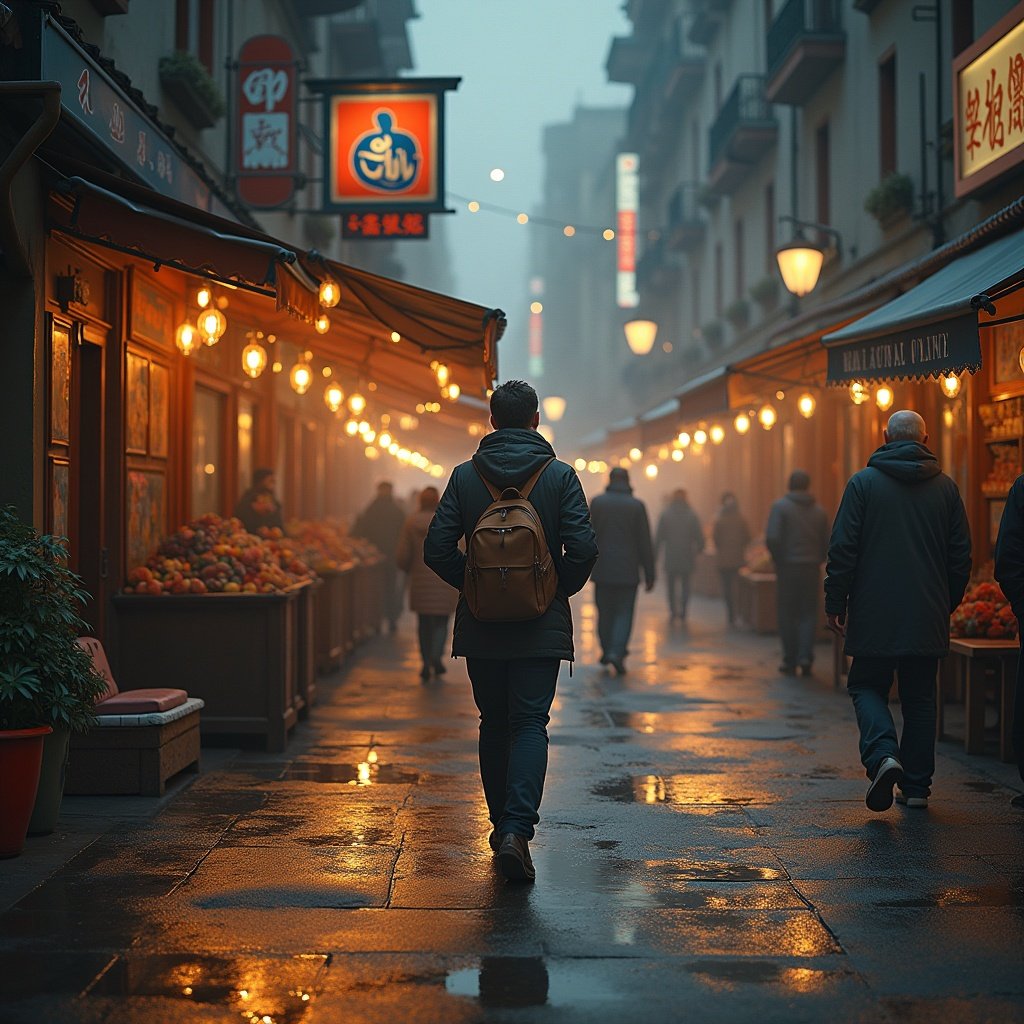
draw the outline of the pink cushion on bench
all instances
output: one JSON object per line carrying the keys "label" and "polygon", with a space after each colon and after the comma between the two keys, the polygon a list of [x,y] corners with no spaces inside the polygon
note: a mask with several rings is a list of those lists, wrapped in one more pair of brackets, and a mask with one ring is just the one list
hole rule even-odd
{"label": "pink cushion on bench", "polygon": [[125,715],[164,712],[184,704],[188,698],[186,691],[172,688],[154,688],[123,691],[96,704],[94,709],[98,715]]}

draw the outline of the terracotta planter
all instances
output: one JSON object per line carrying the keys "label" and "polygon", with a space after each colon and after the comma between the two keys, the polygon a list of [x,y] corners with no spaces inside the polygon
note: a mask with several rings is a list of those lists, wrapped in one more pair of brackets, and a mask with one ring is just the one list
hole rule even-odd
{"label": "terracotta planter", "polygon": [[15,857],[22,851],[38,788],[43,751],[44,737],[52,731],[48,725],[25,729],[0,731],[0,858]]}
{"label": "terracotta planter", "polygon": [[65,727],[58,727],[44,738],[42,762],[37,793],[28,829],[28,835],[49,835],[55,830],[64,791],[70,736],[70,730]]}

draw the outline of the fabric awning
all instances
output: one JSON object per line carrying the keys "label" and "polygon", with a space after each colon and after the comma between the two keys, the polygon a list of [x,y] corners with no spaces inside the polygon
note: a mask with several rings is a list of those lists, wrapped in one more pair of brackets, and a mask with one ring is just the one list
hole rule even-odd
{"label": "fabric awning", "polygon": [[695,378],[677,392],[676,397],[679,408],[678,418],[683,421],[692,422],[726,412],[730,409],[728,384],[730,370],[728,366],[720,366],[699,377]]}
{"label": "fabric awning", "polygon": [[977,372],[982,362],[979,332],[979,310],[991,305],[991,295],[1024,274],[1024,244],[1019,231],[955,260],[903,294],[844,328],[825,335],[822,341],[828,351],[828,383],[843,384],[856,380],[883,380],[920,379],[950,373]]}
{"label": "fabric awning", "polygon": [[680,416],[680,408],[678,399],[674,397],[643,414],[639,418],[643,447],[648,447],[664,444],[677,435]]}

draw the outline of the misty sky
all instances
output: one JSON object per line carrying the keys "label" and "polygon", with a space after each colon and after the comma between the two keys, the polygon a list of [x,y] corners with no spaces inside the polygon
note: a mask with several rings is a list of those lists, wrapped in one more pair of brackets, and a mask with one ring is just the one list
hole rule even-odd
{"label": "misty sky", "polygon": [[[630,25],[622,11],[620,0],[415,0],[421,18],[409,23],[415,66],[412,76],[462,77],[458,92],[448,94],[447,187],[450,192],[531,212],[540,202],[542,174],[541,127],[570,119],[575,105],[626,107],[632,95],[630,87],[606,83],[604,64],[612,36],[630,34]],[[525,344],[527,234],[531,231],[552,231],[485,212],[470,214],[463,203],[451,202],[458,212],[446,218],[459,297],[506,310],[510,328],[503,343],[502,377],[525,370],[520,355]],[[492,167],[504,168],[507,177],[498,185],[489,180]]]}

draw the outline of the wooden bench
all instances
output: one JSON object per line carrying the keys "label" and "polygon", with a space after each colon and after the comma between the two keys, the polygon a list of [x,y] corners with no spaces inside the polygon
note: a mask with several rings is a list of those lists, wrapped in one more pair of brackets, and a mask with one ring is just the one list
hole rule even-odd
{"label": "wooden bench", "polygon": [[95,666],[107,682],[107,690],[96,703],[97,725],[86,734],[72,734],[65,788],[67,794],[114,795],[135,794],[158,796],[164,793],[167,780],[182,770],[198,772],[200,753],[200,710],[204,705],[202,700],[191,698],[182,691],[168,689],[120,691],[112,675],[101,643],[93,638],[79,638],[79,643],[90,655]]}
{"label": "wooden bench", "polygon": [[999,711],[999,757],[1004,762],[1013,762],[1012,729],[1019,645],[1017,641],[964,638],[953,638],[950,642],[951,673],[940,672],[938,678],[937,711],[937,735],[941,738],[944,734],[944,701],[951,677],[964,696],[965,714],[965,752],[970,754],[983,753],[984,747],[985,711],[988,686],[996,688]]}

